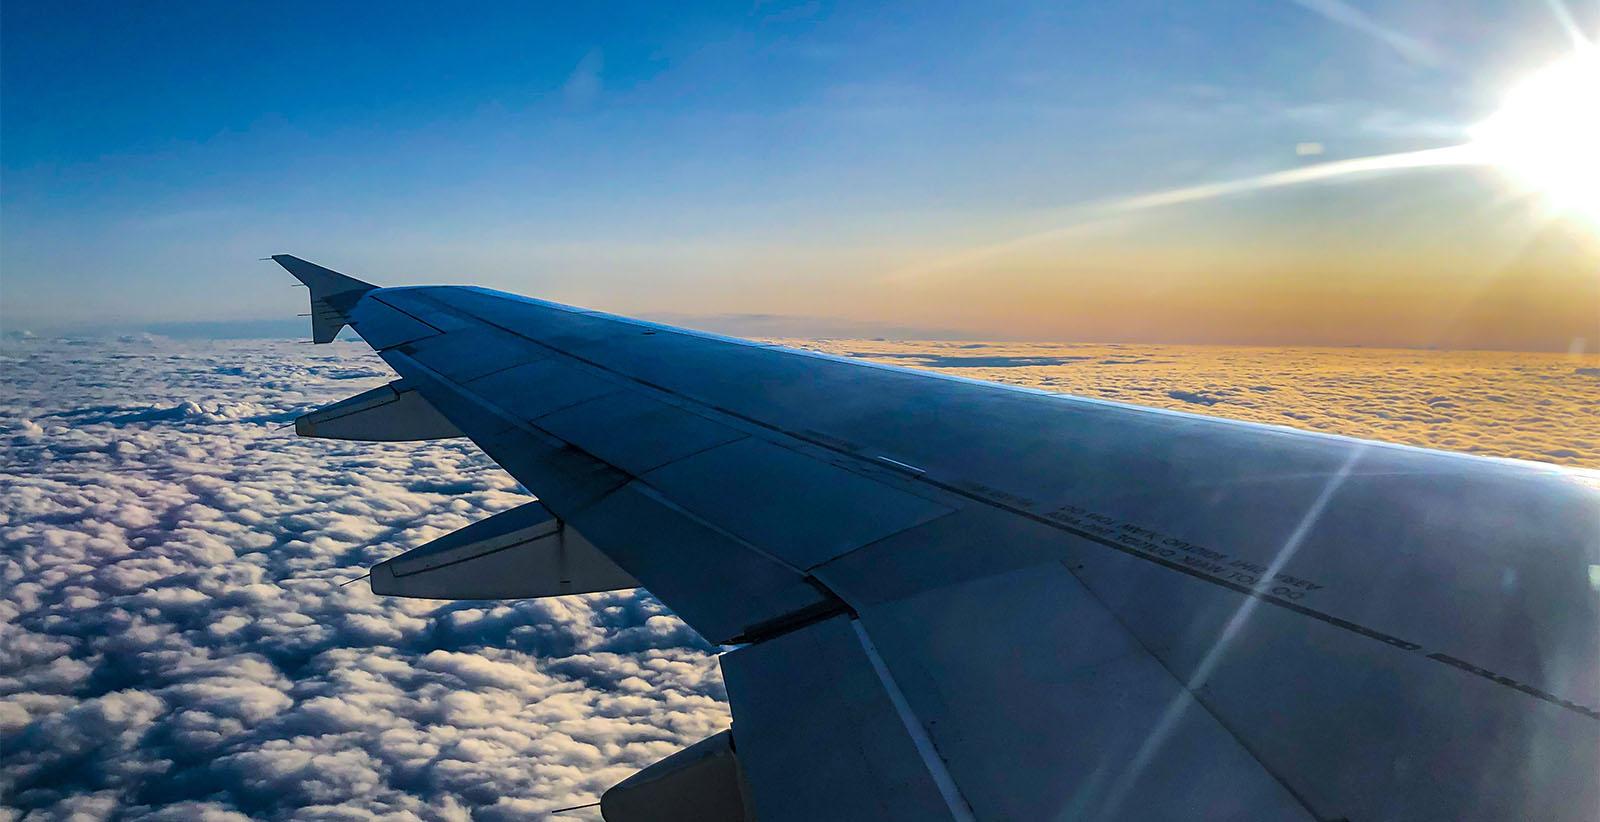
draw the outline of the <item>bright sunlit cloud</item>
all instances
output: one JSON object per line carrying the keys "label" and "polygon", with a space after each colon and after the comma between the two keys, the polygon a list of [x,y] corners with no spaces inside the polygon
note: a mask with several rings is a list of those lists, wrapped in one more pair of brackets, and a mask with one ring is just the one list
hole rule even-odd
{"label": "bright sunlit cloud", "polygon": [[1472,146],[1481,153],[1485,161],[1501,169],[1520,184],[1544,196],[1558,210],[1577,213],[1600,225],[1600,52],[1589,46],[1571,58],[1538,72],[1514,87],[1495,114],[1471,130]]}

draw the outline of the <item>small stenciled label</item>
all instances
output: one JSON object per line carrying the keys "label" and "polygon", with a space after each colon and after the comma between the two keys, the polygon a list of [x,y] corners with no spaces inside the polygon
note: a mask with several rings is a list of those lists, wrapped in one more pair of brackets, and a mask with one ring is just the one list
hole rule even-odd
{"label": "small stenciled label", "polygon": [[1326,587],[1303,576],[1273,571],[1264,564],[1162,533],[1157,530],[1068,504],[1046,514],[1046,518],[1126,549],[1259,594],[1294,601],[1300,600]]}

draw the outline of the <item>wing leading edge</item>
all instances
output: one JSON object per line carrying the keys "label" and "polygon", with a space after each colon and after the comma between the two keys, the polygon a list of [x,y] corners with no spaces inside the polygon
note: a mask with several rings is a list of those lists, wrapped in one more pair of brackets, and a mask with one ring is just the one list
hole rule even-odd
{"label": "wing leading edge", "polygon": [[1600,485],[1592,473],[1426,451],[1025,391],[797,352],[464,287],[380,289],[291,258],[277,259],[352,326],[429,406],[537,494],[543,506],[712,641],[744,645],[721,658],[732,704],[738,769],[756,818],[1334,818],[1589,819],[1600,806],[1600,595],[1591,581],[1600,565]]}

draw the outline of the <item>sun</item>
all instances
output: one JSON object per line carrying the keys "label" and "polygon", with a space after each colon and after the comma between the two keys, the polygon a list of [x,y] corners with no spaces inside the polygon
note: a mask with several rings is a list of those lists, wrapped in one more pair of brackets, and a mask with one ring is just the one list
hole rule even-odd
{"label": "sun", "polygon": [[1545,197],[1556,210],[1581,215],[1600,227],[1600,51],[1588,46],[1578,54],[1528,77],[1509,92],[1498,112],[1470,130],[1471,145],[1486,162],[1501,169],[1521,185]]}

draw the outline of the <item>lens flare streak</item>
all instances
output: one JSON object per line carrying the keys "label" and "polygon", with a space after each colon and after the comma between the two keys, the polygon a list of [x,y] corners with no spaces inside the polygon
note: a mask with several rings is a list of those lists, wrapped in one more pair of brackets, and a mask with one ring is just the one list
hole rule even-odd
{"label": "lens flare streak", "polygon": [[1126,212],[1168,206],[1281,187],[1345,177],[1355,175],[1443,166],[1480,164],[1487,161],[1485,154],[1474,144],[1463,145],[1334,161],[1241,179],[1174,189],[1129,198],[1108,204],[1104,210],[1111,212]]}

